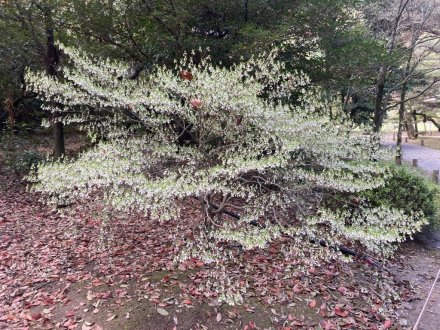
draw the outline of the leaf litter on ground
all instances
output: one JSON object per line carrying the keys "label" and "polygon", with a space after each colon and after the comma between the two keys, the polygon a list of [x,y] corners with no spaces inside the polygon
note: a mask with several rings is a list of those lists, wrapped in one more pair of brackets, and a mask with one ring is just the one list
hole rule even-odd
{"label": "leaf litter on ground", "polygon": [[[54,210],[39,201],[41,196],[25,191],[25,187],[12,176],[1,173],[0,180],[7,184],[0,196],[0,327],[9,327],[78,328],[85,313],[108,313],[104,320],[110,322],[119,316],[109,310],[131,301],[144,299],[156,305],[157,313],[164,317],[171,317],[167,307],[194,308],[199,303],[208,302],[212,307],[217,306],[218,292],[207,285],[215,269],[194,258],[175,266],[174,261],[176,250],[173,245],[176,237],[184,234],[185,221],[189,223],[201,217],[189,207],[185,208],[181,219],[159,223],[136,213],[112,214],[111,219],[103,217],[102,206],[85,203],[71,206],[68,212]],[[279,327],[292,328],[307,324],[311,320],[325,329],[352,328],[362,329],[389,328],[396,317],[393,313],[407,297],[411,297],[411,288],[395,281],[394,277],[386,271],[355,261],[345,263],[338,261],[324,263],[317,267],[308,265],[301,259],[286,259],[281,251],[282,239],[272,243],[268,249],[245,251],[239,256],[244,263],[225,265],[226,275],[234,279],[242,293],[245,301],[257,301],[271,312]],[[61,316],[57,314],[57,307],[72,304],[72,295],[80,296],[80,303]],[[218,323],[226,321],[220,312],[212,312],[213,318]],[[102,325],[82,323],[82,328],[99,329]],[[248,313],[255,313],[255,306],[245,305]],[[228,319],[240,318],[239,314],[229,312]],[[255,325],[251,320],[244,328],[252,329]]]}

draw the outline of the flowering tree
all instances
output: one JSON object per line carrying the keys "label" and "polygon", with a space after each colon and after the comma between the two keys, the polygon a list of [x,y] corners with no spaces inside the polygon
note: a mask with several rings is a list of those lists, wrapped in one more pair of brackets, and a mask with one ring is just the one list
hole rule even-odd
{"label": "flowering tree", "polygon": [[[97,191],[103,192],[102,197],[113,207],[120,210],[137,209],[151,217],[166,220],[177,217],[182,206],[189,200],[196,200],[203,213],[203,223],[198,224],[195,237],[182,252],[182,257],[195,256],[209,261],[221,256],[217,242],[237,242],[245,249],[262,248],[270,241],[282,236],[289,237],[293,244],[308,241],[324,241],[330,246],[348,240],[363,244],[369,252],[385,254],[392,253],[394,243],[417,231],[424,222],[421,215],[406,216],[402,211],[381,207],[372,209],[365,200],[347,198],[339,202],[339,210],[328,208],[327,196],[350,196],[382,185],[387,175],[386,167],[375,161],[385,157],[376,140],[370,136],[350,133],[350,124],[345,121],[330,119],[330,105],[318,101],[318,92],[308,87],[308,78],[299,72],[288,73],[281,62],[277,61],[277,51],[235,65],[228,69],[211,65],[209,58],[196,65],[186,58],[176,64],[175,68],[157,67],[149,76],[133,80],[127,79],[129,67],[123,64],[93,58],[73,49],[59,45],[72,62],[56,77],[32,71],[27,73],[28,88],[39,94],[48,111],[64,113],[65,124],[78,123],[98,142],[76,158],[43,163],[30,176],[34,189],[47,194],[51,202],[58,203],[84,198]],[[240,214],[238,219],[229,215]]]}

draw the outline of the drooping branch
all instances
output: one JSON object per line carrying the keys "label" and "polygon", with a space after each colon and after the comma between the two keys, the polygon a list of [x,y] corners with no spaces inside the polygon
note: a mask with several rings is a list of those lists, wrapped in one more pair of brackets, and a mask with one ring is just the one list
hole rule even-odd
{"label": "drooping branch", "polygon": [[[342,254],[355,257],[365,261],[377,267],[381,267],[382,266],[380,262],[374,258],[368,255],[361,253],[355,251],[343,245],[339,245],[334,247],[334,249],[342,253]],[[217,206],[216,204],[210,203],[210,207],[211,207],[217,210],[217,212],[221,212],[228,215],[236,220],[240,220],[241,216],[224,208]],[[323,247],[330,247],[323,239],[318,242],[314,240],[308,240],[313,244],[318,244]],[[263,227],[265,226],[256,221],[252,221],[250,223],[252,226]]]}
{"label": "drooping branch", "polygon": [[440,123],[433,117],[421,112],[414,111],[412,112],[416,115],[422,116],[424,122],[428,121],[431,122],[440,132]]}

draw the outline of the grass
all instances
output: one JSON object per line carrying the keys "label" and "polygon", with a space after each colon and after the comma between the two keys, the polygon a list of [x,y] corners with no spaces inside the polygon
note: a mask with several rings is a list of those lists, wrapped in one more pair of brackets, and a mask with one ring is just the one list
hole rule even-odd
{"label": "grass", "polygon": [[407,140],[409,144],[416,144],[421,145],[421,141],[423,141],[425,147],[440,150],[440,136],[427,136],[419,135],[419,138],[418,138],[414,140],[409,139]]}

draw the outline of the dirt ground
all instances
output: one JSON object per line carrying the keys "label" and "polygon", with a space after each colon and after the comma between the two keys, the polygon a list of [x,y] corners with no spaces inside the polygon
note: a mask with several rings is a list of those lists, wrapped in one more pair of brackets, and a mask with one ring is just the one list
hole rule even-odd
{"label": "dirt ground", "polygon": [[[306,307],[301,308],[296,304],[281,307],[277,304],[272,307],[263,305],[256,301],[251,301],[243,306],[233,306],[197,303],[193,304],[172,304],[163,309],[146,300],[134,301],[112,308],[110,313],[104,314],[93,312],[93,305],[85,303],[81,308],[85,311],[81,317],[85,324],[95,325],[103,329],[114,330],[125,329],[129,330],[160,329],[275,329],[323,329],[319,323],[321,319],[320,315]],[[414,295],[402,304],[401,310],[397,311],[399,324],[393,324],[392,329],[412,329],[421,311],[423,305],[440,266],[440,250],[428,247],[423,243],[416,240],[405,242],[392,262],[387,265],[388,270],[404,283],[414,287]],[[418,330],[435,330],[440,329],[440,283],[436,283],[434,292],[429,301]],[[70,304],[61,308],[58,314],[61,318],[70,309],[81,305],[81,293],[84,289],[79,283],[77,292],[72,290]],[[357,329],[349,326],[345,329]],[[286,326],[281,326],[283,319]],[[372,325],[371,329],[379,329]],[[297,320],[296,315],[302,315]],[[292,326],[296,321],[297,326]]]}
{"label": "dirt ground", "polygon": [[[398,312],[401,316],[401,325],[405,328],[412,328],[419,315],[440,267],[440,250],[432,248],[421,242],[417,241],[412,241],[404,244],[396,258],[397,262],[392,264],[390,268],[402,281],[406,281],[416,288],[416,293],[411,300],[403,304],[403,310]],[[438,281],[433,292],[418,328],[420,330],[435,330],[440,329],[440,284]]]}
{"label": "dirt ground", "polygon": [[[76,291],[72,289],[70,303],[58,311],[59,317],[78,306],[83,310],[81,317],[84,321],[83,329],[89,329],[85,324],[97,325],[103,329],[114,330],[125,329],[129,330],[160,329],[272,329],[319,329],[320,316],[306,307],[298,309],[299,305],[289,306],[265,306],[255,301],[250,301],[248,305],[234,307],[225,305],[195,303],[195,304],[168,305],[162,309],[156,305],[146,300],[132,301],[124,305],[110,308],[111,312],[95,314],[93,304],[84,303],[81,307],[81,292],[85,290],[78,283]],[[405,243],[388,267],[389,271],[393,273],[403,282],[411,285],[414,289],[414,295],[402,304],[402,309],[397,312],[399,319],[399,324],[394,324],[392,329],[412,329],[421,311],[423,305],[440,266],[440,250],[428,247],[423,243],[416,240]],[[435,330],[440,329],[440,283],[436,284],[434,292],[429,301],[418,330]],[[292,321],[296,320],[295,313],[303,316],[297,321],[297,327],[292,327]],[[280,321],[284,319],[287,327],[280,326]]]}

